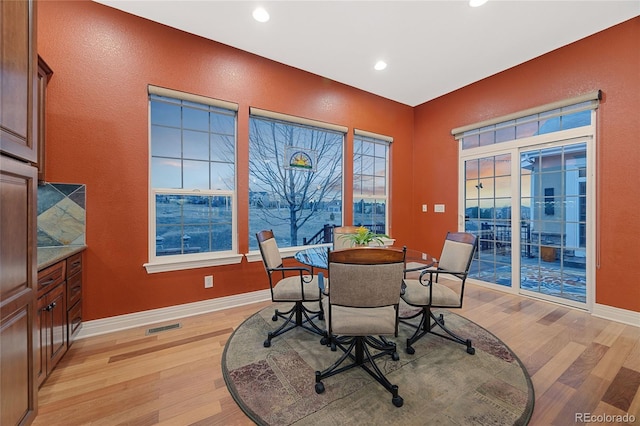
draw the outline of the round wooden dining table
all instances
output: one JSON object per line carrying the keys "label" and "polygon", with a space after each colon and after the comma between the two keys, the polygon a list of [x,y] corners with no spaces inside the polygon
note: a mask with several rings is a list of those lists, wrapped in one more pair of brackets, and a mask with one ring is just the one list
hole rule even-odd
{"label": "round wooden dining table", "polygon": [[[294,254],[294,258],[299,262],[305,265],[315,268],[324,269],[328,269],[328,253],[332,246],[315,246],[300,250]],[[438,261],[427,253],[417,250],[407,248],[405,258],[405,273],[408,279],[414,273],[432,266]],[[380,248],[389,248],[402,251],[403,247],[398,247],[392,246]]]}

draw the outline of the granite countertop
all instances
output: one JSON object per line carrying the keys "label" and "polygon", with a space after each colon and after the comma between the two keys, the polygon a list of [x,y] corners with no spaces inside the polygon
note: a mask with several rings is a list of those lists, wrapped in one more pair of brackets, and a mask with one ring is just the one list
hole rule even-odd
{"label": "granite countertop", "polygon": [[37,269],[39,271],[86,249],[87,245],[68,245],[66,246],[42,247],[37,247]]}

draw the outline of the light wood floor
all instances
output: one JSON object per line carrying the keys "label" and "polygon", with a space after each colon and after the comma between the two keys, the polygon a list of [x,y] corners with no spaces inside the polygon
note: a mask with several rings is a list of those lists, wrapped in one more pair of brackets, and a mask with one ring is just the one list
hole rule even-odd
{"label": "light wood floor", "polygon": [[[237,406],[227,390],[221,372],[221,357],[227,337],[242,321],[269,303],[265,302],[179,320],[181,328],[147,336],[145,327],[77,340],[39,391],[39,413],[33,425],[186,425],[247,425],[252,424]],[[580,311],[470,285],[465,296],[465,307],[457,312],[484,327],[503,340],[518,356],[528,369],[535,388],[536,403],[531,425],[560,425],[583,424],[576,420],[576,413],[606,414],[611,416],[629,414],[635,416],[635,425],[640,423],[640,328],[596,318]],[[614,417],[605,424],[619,424]]]}

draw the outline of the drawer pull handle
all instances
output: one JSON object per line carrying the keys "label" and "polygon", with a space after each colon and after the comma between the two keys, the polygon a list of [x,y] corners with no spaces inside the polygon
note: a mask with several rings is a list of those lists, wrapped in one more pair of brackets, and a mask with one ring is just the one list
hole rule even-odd
{"label": "drawer pull handle", "polygon": [[46,286],[51,284],[57,280],[54,278],[50,278],[52,279],[49,279],[40,283],[42,287],[43,286]]}
{"label": "drawer pull handle", "polygon": [[56,306],[56,302],[54,302],[50,304],[44,309],[49,312],[55,308]]}
{"label": "drawer pull handle", "polygon": [[81,263],[81,261],[77,261],[73,262],[71,266],[74,267],[76,267],[80,265]]}

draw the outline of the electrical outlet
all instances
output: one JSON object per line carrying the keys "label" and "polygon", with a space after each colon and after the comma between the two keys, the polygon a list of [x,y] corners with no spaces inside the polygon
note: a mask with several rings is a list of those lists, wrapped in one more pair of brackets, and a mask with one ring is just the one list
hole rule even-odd
{"label": "electrical outlet", "polygon": [[434,212],[439,213],[444,213],[445,211],[445,205],[443,204],[435,204],[434,207]]}
{"label": "electrical outlet", "polygon": [[207,288],[212,288],[213,286],[213,275],[209,275],[204,277],[204,287]]}

